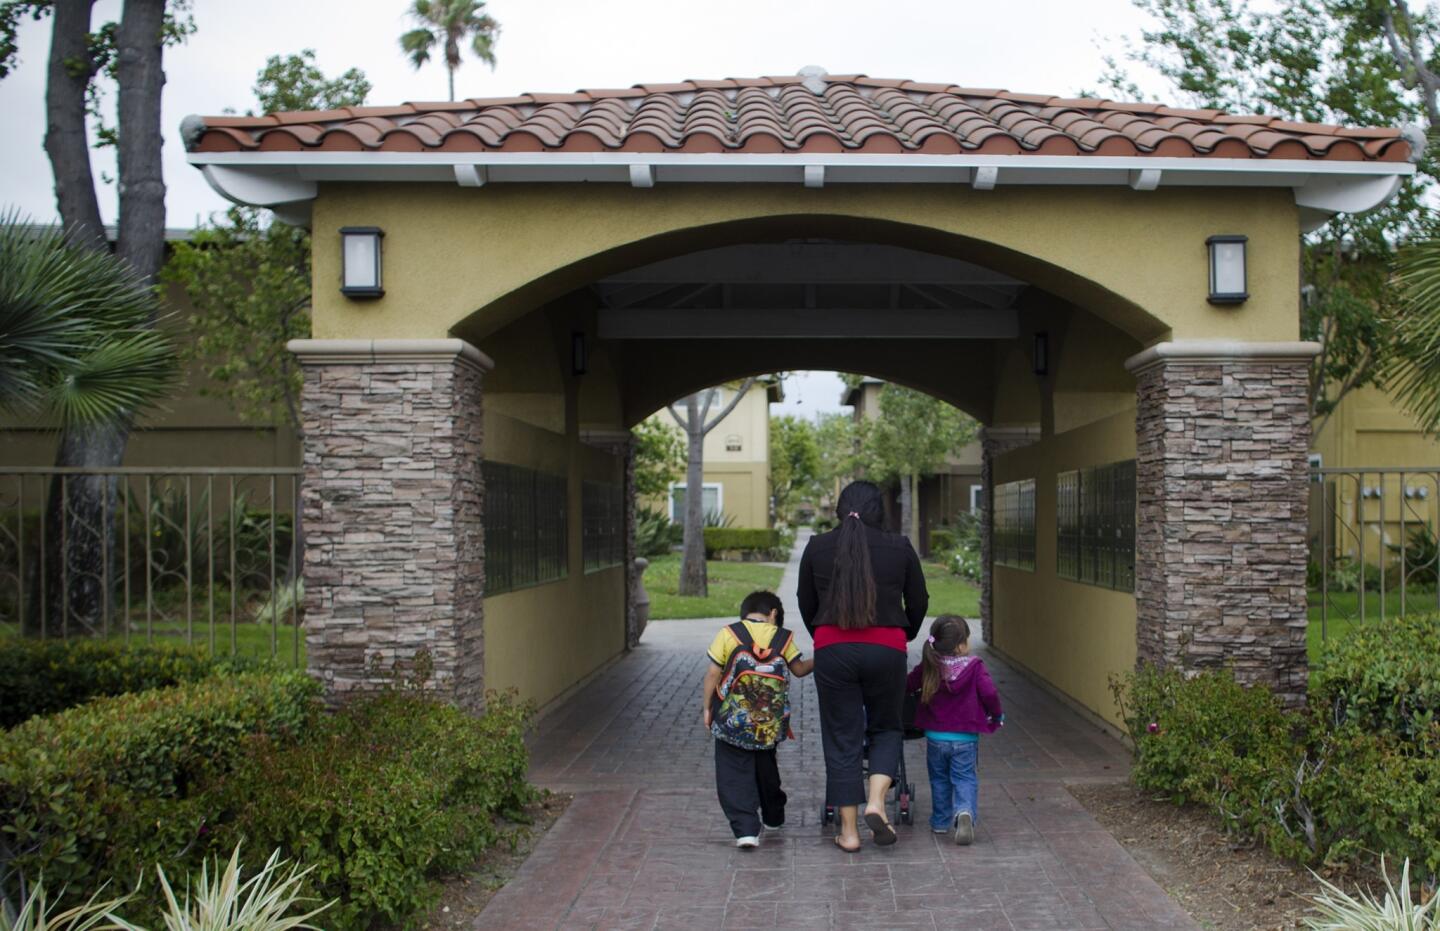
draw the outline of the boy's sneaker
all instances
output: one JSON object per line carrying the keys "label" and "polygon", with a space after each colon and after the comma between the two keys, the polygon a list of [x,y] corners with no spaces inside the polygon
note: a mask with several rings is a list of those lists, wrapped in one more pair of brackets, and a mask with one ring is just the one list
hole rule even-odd
{"label": "boy's sneaker", "polygon": [[736,848],[747,849],[751,849],[759,847],[760,841],[758,836],[746,836],[737,838],[736,843]]}
{"label": "boy's sneaker", "polygon": [[778,831],[783,828],[784,824],[774,825],[767,824],[762,821],[762,829],[765,831]]}
{"label": "boy's sneaker", "polygon": [[974,841],[974,828],[972,814],[966,811],[962,811],[955,816],[953,832],[954,842],[958,845],[971,845]]}

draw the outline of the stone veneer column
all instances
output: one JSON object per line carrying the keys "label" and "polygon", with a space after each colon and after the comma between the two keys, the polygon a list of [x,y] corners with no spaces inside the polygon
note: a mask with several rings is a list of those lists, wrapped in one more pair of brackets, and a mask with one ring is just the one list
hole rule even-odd
{"label": "stone veneer column", "polygon": [[1159,343],[1126,361],[1137,380],[1137,520],[1136,553],[1137,643],[1140,661],[1191,669],[1229,667],[1240,682],[1267,685],[1289,704],[1302,702],[1306,686],[1308,447],[1309,443],[1308,362],[1320,348],[1314,343],[1193,342]]}
{"label": "stone veneer column", "polygon": [[296,340],[290,344],[303,366],[305,583],[306,636],[309,672],[323,680],[332,699],[385,684],[386,675],[373,676],[368,666],[377,659],[386,672],[397,662],[407,666],[420,650],[428,650],[435,668],[431,686],[464,708],[480,709],[484,693],[483,608],[484,579],[481,380],[492,361],[462,339],[436,340]]}
{"label": "stone veneer column", "polygon": [[980,608],[983,640],[988,644],[993,644],[993,567],[992,558],[994,525],[993,516],[993,473],[994,459],[1008,451],[1031,444],[1038,439],[1038,433],[1034,428],[1020,427],[981,428],[980,435],[982,453],[981,478],[983,504],[981,534],[981,554],[982,570]]}

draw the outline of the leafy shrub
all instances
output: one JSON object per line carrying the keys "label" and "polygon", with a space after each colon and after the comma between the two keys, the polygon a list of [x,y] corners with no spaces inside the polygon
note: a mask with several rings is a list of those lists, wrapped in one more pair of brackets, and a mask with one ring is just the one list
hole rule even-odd
{"label": "leafy shrub", "polygon": [[0,811],[6,825],[7,873],[43,878],[54,887],[72,890],[98,887],[108,881],[126,885],[154,862],[181,862],[207,830],[212,815],[197,795],[204,780],[231,769],[243,754],[243,736],[260,733],[276,736],[301,734],[314,725],[319,684],[296,671],[213,677],[172,687],[106,698],[56,714],[32,718],[0,737]]}
{"label": "leafy shrub", "polygon": [[1391,734],[1408,739],[1419,739],[1440,721],[1440,615],[1413,615],[1354,627],[1346,636],[1327,639],[1311,673],[1311,701],[1336,724],[1352,723],[1366,730]]}
{"label": "leafy shrub", "polygon": [[734,516],[720,511],[713,510],[709,510],[704,513],[703,522],[704,528],[729,528],[733,527],[735,520]]}
{"label": "leafy shrub", "polygon": [[[1437,584],[1437,569],[1440,569],[1440,546],[1434,533],[1428,524],[1420,524],[1412,529],[1403,549],[1407,586],[1432,587]],[[1388,548],[1396,555],[1398,568],[1398,558],[1402,556],[1402,547],[1398,544],[1390,544]]]}
{"label": "leafy shrub", "polygon": [[707,558],[713,558],[714,554],[725,551],[754,552],[767,552],[780,546],[780,534],[776,530],[764,528],[705,527],[704,532],[704,540]]}
{"label": "leafy shrub", "polygon": [[1137,754],[1132,778],[1142,787],[1163,792],[1177,802],[1194,802],[1212,808],[1234,832],[1262,840],[1276,853],[1306,862],[1355,862],[1382,854],[1406,858],[1433,880],[1440,875],[1440,818],[1440,722],[1435,714],[1440,665],[1436,618],[1410,619],[1358,629],[1350,638],[1331,642],[1314,669],[1309,707],[1298,713],[1284,711],[1267,689],[1241,687],[1223,670],[1187,677],[1178,672],[1144,668],[1115,682],[1117,699]]}
{"label": "leafy shrub", "polygon": [[0,727],[9,728],[36,715],[49,714],[79,705],[94,698],[148,690],[207,678],[219,670],[236,671],[257,667],[258,661],[239,658],[213,659],[200,648],[155,645],[129,646],[118,642],[86,639],[68,640],[10,638],[0,642]]}
{"label": "leafy shrub", "polygon": [[378,920],[398,924],[434,900],[433,878],[465,867],[497,839],[496,814],[517,813],[533,796],[525,780],[527,753],[522,739],[528,708],[507,697],[491,696],[486,713],[478,718],[415,691],[396,691],[357,700],[320,724],[314,736],[295,744],[263,736],[253,739],[240,765],[216,787],[215,806],[224,813],[223,838],[276,849],[314,869],[306,878],[307,893],[339,902],[326,916],[327,928],[362,930]]}
{"label": "leafy shrub", "polygon": [[957,537],[953,530],[946,529],[939,529],[930,531],[929,540],[929,552],[933,554],[944,554],[957,548]]}
{"label": "leafy shrub", "polygon": [[666,514],[654,508],[641,508],[637,511],[636,522],[636,544],[638,555],[648,558],[667,554],[677,545],[682,542],[683,525],[671,522]]}
{"label": "leafy shrub", "polygon": [[982,577],[982,566],[979,552],[961,548],[949,556],[948,567],[952,574],[972,583],[978,584]]}
{"label": "leafy shrub", "polygon": [[1405,861],[1398,884],[1392,882],[1382,860],[1380,873],[1384,876],[1385,895],[1381,900],[1366,892],[1353,896],[1317,875],[1322,891],[1311,898],[1318,916],[1304,918],[1304,926],[1311,931],[1425,931],[1440,926],[1440,893],[1430,895],[1428,901],[1412,901],[1409,860]]}
{"label": "leafy shrub", "polygon": [[838,519],[832,514],[823,514],[816,517],[813,523],[813,528],[816,533],[823,533],[835,529],[838,524]]}

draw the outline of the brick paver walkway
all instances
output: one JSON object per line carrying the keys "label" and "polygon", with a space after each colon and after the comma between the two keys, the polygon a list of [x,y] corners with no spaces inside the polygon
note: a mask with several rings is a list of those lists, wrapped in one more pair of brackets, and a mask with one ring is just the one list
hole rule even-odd
{"label": "brick paver walkway", "polygon": [[[796,740],[780,750],[782,775],[789,800],[786,828],[766,836],[760,850],[738,851],[714,795],[711,739],[698,722],[698,692],[707,641],[724,620],[652,622],[640,646],[542,720],[533,742],[532,779],[541,786],[575,794],[575,800],[476,923],[483,929],[950,929],[1192,929],[1195,924],[1064,788],[1065,782],[1122,779],[1129,768],[1125,749],[993,657],[986,656],[1006,706],[1006,728],[982,740],[980,822],[975,846],[959,847],[928,830],[929,796],[922,741],[906,742],[907,773],[918,789],[914,827],[898,826],[899,844],[848,855],[833,848],[831,827],[821,827],[823,780],[815,691],[808,679],[794,686]],[[793,558],[781,590],[793,606],[795,563]],[[794,607],[792,624],[809,645]]]}

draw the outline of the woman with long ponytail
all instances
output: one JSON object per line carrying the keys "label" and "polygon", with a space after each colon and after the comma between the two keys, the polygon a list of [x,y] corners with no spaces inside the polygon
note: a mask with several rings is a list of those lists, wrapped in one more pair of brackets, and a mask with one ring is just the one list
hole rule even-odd
{"label": "woman with long ponytail", "polygon": [[[918,634],[928,605],[928,594],[918,557],[905,536],[883,531],[883,499],[879,488],[871,482],[857,480],[843,489],[837,503],[838,528],[810,539],[800,563],[798,600],[804,623],[814,639],[815,675],[819,701],[828,803],[836,806],[840,826],[835,841],[841,849],[852,852],[860,848],[860,806],[864,804],[864,819],[878,845],[893,844],[898,837],[886,818],[884,801],[898,769],[903,739],[902,721],[907,643]],[[870,769],[868,785],[863,774],[863,760],[867,741]]]}

